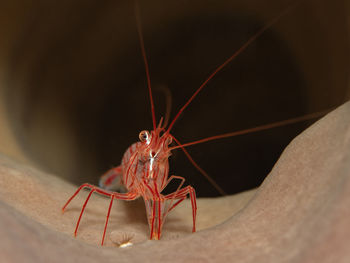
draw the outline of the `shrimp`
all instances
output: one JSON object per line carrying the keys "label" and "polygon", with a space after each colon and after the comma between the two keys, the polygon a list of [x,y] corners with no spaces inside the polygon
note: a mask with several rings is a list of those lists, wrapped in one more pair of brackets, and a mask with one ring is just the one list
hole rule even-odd
{"label": "shrimp", "polygon": [[[290,6],[283,12],[278,15],[256,33],[242,46],[232,55],[211,73],[208,78],[204,81],[178,112],[167,128],[167,119],[162,126],[163,118],[157,124],[152,93],[148,62],[144,46],[144,42],[142,34],[139,10],[136,3],[136,13],[138,34],[146,73],[148,90],[150,102],[152,117],[153,130],[149,131],[144,130],[139,133],[139,142],[134,143],[127,149],[122,158],[121,165],[108,170],[100,179],[100,187],[86,183],[80,186],[76,191],[68,200],[62,209],[63,212],[75,196],[84,188],[89,188],[90,191],[83,205],[75,228],[74,235],[76,236],[78,231],[79,225],[87,204],[92,194],[95,193],[109,197],[110,201],[102,237],[101,245],[103,245],[105,240],[106,231],[114,199],[123,200],[134,200],[142,196],[145,204],[150,234],[148,238],[158,240],[161,238],[162,230],[167,215],[177,206],[189,196],[191,202],[192,214],[192,232],[196,232],[196,216],[197,212],[196,195],[195,189],[190,185],[183,187],[186,178],[175,175],[169,176],[169,158],[173,150],[181,148],[188,158],[201,174],[207,178],[220,193],[225,194],[223,190],[196,164],[184,147],[209,141],[263,130],[309,119],[324,114],[324,112],[311,114],[300,117],[257,127],[241,131],[228,133],[214,136],[183,144],[182,144],[170,133],[176,121],[197,95],[217,73],[240,54],[265,31],[278,21],[282,17],[294,6]],[[176,191],[169,194],[162,194],[163,190],[173,181],[179,181]],[[117,189],[120,185],[124,186],[126,191],[117,192],[112,190]],[[177,144],[171,147],[172,142]]]}
{"label": "shrimp", "polygon": [[[113,192],[99,188],[90,184],[83,184],[68,201],[63,208],[63,211],[73,198],[78,194],[81,189],[86,187],[91,189],[81,211],[74,234],[76,235],[83,212],[92,193],[96,192],[111,198],[101,245],[103,245],[109,216],[114,199],[127,200],[133,200],[141,196],[144,200],[150,229],[150,239],[159,239],[161,236],[161,232],[164,220],[168,213],[180,203],[189,195],[191,200],[192,207],[193,225],[192,231],[195,232],[195,228],[196,212],[197,208],[195,191],[193,187],[189,186],[181,188],[185,180],[183,177],[173,175],[168,177],[169,166],[168,159],[171,153],[169,147],[172,142],[172,136],[168,133],[164,132],[164,128],[161,127],[162,119],[158,126],[150,132],[146,131],[141,131],[139,135],[140,141],[131,145],[124,154],[121,165],[108,171],[101,179],[101,185],[111,187],[116,178],[122,177],[122,181],[128,192],[124,193]],[[166,195],[161,194],[164,188],[173,180],[180,180],[177,190],[173,193]]]}

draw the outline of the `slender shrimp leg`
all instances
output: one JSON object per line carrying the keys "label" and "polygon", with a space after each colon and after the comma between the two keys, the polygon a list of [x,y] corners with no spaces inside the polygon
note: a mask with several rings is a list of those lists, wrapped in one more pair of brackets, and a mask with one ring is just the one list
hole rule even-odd
{"label": "slender shrimp leg", "polygon": [[145,199],[146,211],[147,211],[148,221],[150,229],[150,239],[152,240],[153,238],[159,240],[161,235],[161,231],[163,223],[164,216],[163,212],[164,202],[165,201],[163,197],[158,190],[156,182],[154,180],[154,191],[151,187],[147,186],[150,191],[151,192],[153,197],[150,199]]}
{"label": "slender shrimp leg", "polygon": [[[193,227],[192,231],[195,232],[196,230],[195,224],[196,220],[196,212],[197,208],[196,201],[195,190],[190,186],[181,189],[182,186],[185,180],[183,177],[172,175],[174,176],[170,176],[162,191],[172,180],[177,179],[181,180],[180,184],[175,192],[165,196],[161,196],[154,194],[153,199],[149,200],[145,200],[146,208],[149,219],[150,231],[150,239],[160,239],[163,222],[168,213],[185,199],[189,193],[192,207],[193,223]],[[168,200],[170,200],[169,208],[165,211],[163,211],[164,207],[164,203]],[[175,199],[179,199],[176,203],[172,204]]]}
{"label": "slender shrimp leg", "polygon": [[164,216],[162,212],[163,209],[164,199],[156,197],[155,197],[151,200],[146,201],[144,202],[148,202],[148,206],[151,211],[149,220],[150,230],[150,240],[155,239],[159,240],[161,235],[161,231],[163,223]]}
{"label": "slender shrimp leg", "polygon": [[[181,181],[178,187],[177,186],[177,190],[172,194],[174,194],[178,193],[185,181],[185,178],[178,176],[173,175],[171,176],[170,176],[162,190],[164,190],[169,183],[173,180],[175,179],[179,179]],[[167,215],[171,209],[175,207],[172,207],[172,204],[174,199],[172,199],[169,205],[169,207],[167,211],[166,212]]]}
{"label": "slender shrimp leg", "polygon": [[[197,209],[196,200],[196,196],[194,188],[190,186],[184,187],[186,188],[181,189],[182,185],[184,184],[185,178],[178,176],[174,175],[170,176],[166,184],[163,189],[173,180],[176,179],[182,180],[181,181],[177,189],[174,193],[166,195],[164,199],[171,200],[169,207],[165,214],[165,216],[173,209],[178,205],[184,200],[186,199],[188,193],[190,196],[192,208],[193,222],[193,227],[192,232],[195,232],[196,226],[195,228],[196,214]],[[172,204],[175,199],[180,199],[174,204]]]}
{"label": "slender shrimp leg", "polygon": [[110,213],[112,206],[114,198],[114,194],[113,196],[112,194],[110,203],[107,214],[106,219],[104,230],[101,243],[101,245],[102,247],[104,243],[105,235],[109,219]]}
{"label": "slender shrimp leg", "polygon": [[192,232],[195,232],[196,230],[196,214],[197,210],[196,199],[195,189],[194,188],[190,186],[186,186],[177,192],[172,193],[165,196],[165,199],[170,200],[176,199],[180,199],[172,206],[168,209],[168,212],[174,208],[186,198],[189,193],[190,197],[192,209],[193,223],[193,227]]}
{"label": "slender shrimp leg", "polygon": [[111,197],[111,200],[106,218],[106,220],[101,245],[103,245],[106,231],[110,213],[114,198],[122,200],[132,200],[137,199],[138,195],[132,192],[127,193],[123,194],[114,192],[109,192],[105,190],[99,188],[93,185],[86,183],[82,185],[81,185],[68,201],[66,203],[62,209],[62,213],[75,196],[85,187],[90,188],[90,191],[84,203],[79,216],[74,233],[74,236],[76,236],[82,216],[85,210],[85,208],[93,192],[96,192],[102,195],[108,196]]}
{"label": "slender shrimp leg", "polygon": [[[166,200],[163,195],[159,195],[156,185],[154,186],[157,191],[152,191],[153,198],[145,201],[146,208],[149,220],[150,234],[150,239],[157,239],[159,240],[161,235],[163,223],[165,218],[169,211],[169,209],[165,209],[165,204]],[[166,182],[160,192],[173,180],[176,179],[182,180],[181,181],[175,193],[179,192],[185,180],[183,177],[172,175]],[[169,205],[171,207],[173,201],[172,199]]]}

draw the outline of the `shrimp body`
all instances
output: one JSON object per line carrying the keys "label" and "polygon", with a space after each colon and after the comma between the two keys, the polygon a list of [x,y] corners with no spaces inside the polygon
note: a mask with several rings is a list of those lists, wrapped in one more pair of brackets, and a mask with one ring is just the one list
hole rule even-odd
{"label": "shrimp body", "polygon": [[[102,240],[103,245],[110,212],[114,198],[124,200],[133,200],[141,196],[144,200],[147,214],[150,233],[150,239],[160,239],[163,225],[165,218],[169,212],[190,195],[192,208],[193,224],[192,232],[195,232],[196,210],[197,210],[195,192],[194,188],[190,186],[182,187],[185,179],[179,176],[168,176],[169,168],[168,158],[171,155],[169,146],[172,142],[172,136],[168,132],[164,132],[164,128],[160,128],[161,122],[156,129],[150,132],[146,131],[141,131],[139,135],[140,141],[133,144],[127,149],[123,156],[120,166],[111,169],[104,174],[100,180],[100,188],[89,184],[83,184],[67,202],[63,208],[63,211],[73,198],[78,194],[80,190],[86,187],[91,189],[82,209],[76,226],[75,235],[76,235],[82,214],[91,195],[94,192],[111,197],[111,199]],[[166,195],[160,194],[168,184],[175,179],[181,180],[176,192]],[[127,190],[127,193],[112,192],[111,190],[119,187],[122,183]]]}
{"label": "shrimp body", "polygon": [[159,131],[156,130],[151,132],[143,131],[140,133],[141,141],[133,144],[126,150],[122,159],[121,166],[123,182],[128,191],[137,193],[145,199],[152,199],[154,195],[158,195],[165,187],[167,182],[169,168],[168,157],[170,156],[170,152],[168,148],[169,142],[171,142],[171,137],[163,135],[163,137],[159,137]]}
{"label": "shrimp body", "polygon": [[[165,132],[161,137],[162,128],[160,127],[150,133],[147,131],[142,131],[139,136],[140,142],[135,143],[130,146],[125,153],[122,160],[121,167],[123,182],[128,191],[143,197],[145,203],[150,233],[150,239],[159,239],[161,235],[162,227],[166,216],[176,205],[185,199],[189,193],[191,197],[193,217],[193,233],[195,230],[196,209],[195,190],[190,186],[180,189],[185,179],[177,176],[168,177],[169,165],[168,159],[171,154],[168,146],[172,143],[172,136]],[[177,190],[173,194],[167,195],[160,194],[172,179],[180,179],[181,182]],[[177,203],[173,204],[174,199],[178,199]]]}

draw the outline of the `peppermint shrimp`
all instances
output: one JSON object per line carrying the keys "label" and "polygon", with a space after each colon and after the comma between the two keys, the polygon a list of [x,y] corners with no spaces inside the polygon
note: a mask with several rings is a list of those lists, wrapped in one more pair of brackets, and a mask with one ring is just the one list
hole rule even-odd
{"label": "peppermint shrimp", "polygon": [[[175,175],[169,176],[169,159],[172,150],[178,149],[182,149],[190,161],[202,175],[206,177],[221,194],[226,194],[195,162],[184,147],[209,141],[263,130],[281,126],[312,118],[324,113],[317,113],[306,115],[305,116],[241,131],[228,133],[214,136],[188,143],[182,144],[170,133],[176,121],[197,95],[207,84],[211,79],[229,63],[240,54],[264,32],[274,24],[292,8],[289,7],[272,20],[256,33],[239,49],[211,73],[211,74],[200,86],[177,113],[166,129],[168,121],[166,117],[163,125],[163,117],[157,124],[152,93],[148,62],[147,60],[141,28],[139,11],[136,4],[137,26],[140,44],[146,73],[148,90],[150,101],[152,117],[153,130],[149,131],[141,131],[139,134],[139,141],[131,145],[124,154],[120,166],[111,169],[104,174],[100,180],[100,187],[86,183],[80,186],[76,191],[68,200],[62,209],[63,211],[77,194],[84,188],[89,188],[90,191],[83,205],[75,228],[74,235],[76,236],[78,231],[79,225],[87,204],[91,196],[94,192],[111,198],[106,218],[101,244],[104,244],[107,226],[114,199],[125,200],[134,200],[142,196],[145,204],[150,234],[148,238],[157,240],[161,238],[162,230],[166,217],[172,210],[189,196],[190,197],[192,213],[192,232],[196,232],[196,219],[197,209],[195,189],[191,185],[183,187],[186,178]],[[163,191],[172,181],[179,180],[177,188],[174,192],[166,195],[162,194]],[[126,189],[125,193],[112,191],[121,183]],[[172,142],[177,145],[171,146]]]}

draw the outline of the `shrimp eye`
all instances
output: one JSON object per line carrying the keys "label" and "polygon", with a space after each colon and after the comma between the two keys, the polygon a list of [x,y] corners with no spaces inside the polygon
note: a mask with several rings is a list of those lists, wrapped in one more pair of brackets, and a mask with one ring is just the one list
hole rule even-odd
{"label": "shrimp eye", "polygon": [[149,140],[149,136],[150,136],[149,132],[145,130],[141,131],[139,134],[139,138],[141,142],[145,142]]}

